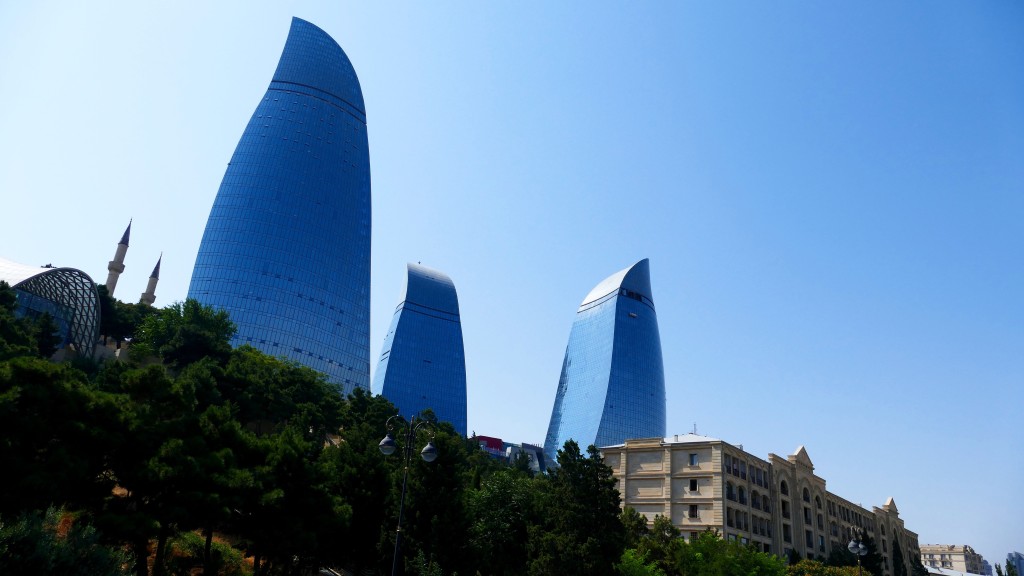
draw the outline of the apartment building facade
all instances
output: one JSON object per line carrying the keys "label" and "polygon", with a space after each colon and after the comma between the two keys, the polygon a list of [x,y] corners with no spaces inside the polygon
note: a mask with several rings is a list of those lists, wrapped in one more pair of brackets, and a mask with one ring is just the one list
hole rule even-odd
{"label": "apartment building facade", "polygon": [[720,439],[692,434],[671,437],[628,440],[623,444],[601,448],[605,462],[612,468],[624,506],[632,507],[652,521],[656,515],[666,516],[689,539],[708,529],[717,530],[728,540],[752,544],[762,551],[787,557],[793,550],[803,557],[824,560],[836,549],[845,549],[850,540],[863,531],[875,541],[887,576],[894,574],[893,563],[901,558],[907,570],[920,555],[917,534],[906,529],[893,499],[870,510],[827,491],[825,479],[815,474],[813,463],[803,446],[785,458],[772,454],[764,460]]}
{"label": "apartment building facade", "polygon": [[943,568],[960,572],[979,574],[984,574],[984,561],[982,556],[976,552],[970,545],[926,544],[920,546],[922,557],[922,562],[926,567]]}

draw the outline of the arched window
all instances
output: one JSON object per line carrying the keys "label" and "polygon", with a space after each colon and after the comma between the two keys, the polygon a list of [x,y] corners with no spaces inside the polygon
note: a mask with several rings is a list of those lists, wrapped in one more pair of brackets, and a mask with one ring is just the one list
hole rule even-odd
{"label": "arched window", "polygon": [[815,501],[816,509],[821,509],[822,506],[820,496],[815,496]]}
{"label": "arched window", "polygon": [[789,490],[787,482],[783,480],[780,485],[780,490],[781,494],[785,495],[789,495]]}
{"label": "arched window", "polygon": [[730,482],[726,482],[726,498],[731,500],[735,500],[734,485]]}
{"label": "arched window", "polygon": [[743,486],[739,486],[738,491],[739,498],[739,502],[742,504],[746,504],[747,503],[746,492],[745,488]]}
{"label": "arched window", "polygon": [[804,486],[802,495],[803,501],[810,503],[811,499],[809,490],[805,487]]}

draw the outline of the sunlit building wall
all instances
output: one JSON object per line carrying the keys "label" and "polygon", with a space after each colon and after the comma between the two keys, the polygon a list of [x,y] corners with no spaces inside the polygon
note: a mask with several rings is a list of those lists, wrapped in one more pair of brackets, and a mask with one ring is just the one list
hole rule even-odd
{"label": "sunlit building wall", "polygon": [[921,546],[922,562],[926,567],[943,568],[966,573],[979,574],[984,574],[983,557],[979,554],[969,545],[925,544]]}
{"label": "sunlit building wall", "polygon": [[357,76],[346,54],[331,37],[311,23],[295,18],[274,76],[235,149],[210,212],[187,296],[228,312],[239,328],[232,345],[249,344],[271,355],[284,356],[323,373],[346,394],[358,387],[369,389],[370,177],[365,109]]}
{"label": "sunlit building wall", "polygon": [[584,452],[590,443],[600,446],[624,442],[628,438],[663,437],[666,424],[665,387],[660,338],[651,287],[648,260],[644,259],[602,281],[587,295],[577,312],[567,346],[544,448],[546,455],[553,460],[566,441],[573,438]]}
{"label": "sunlit building wall", "polygon": [[882,576],[910,573],[914,563],[919,561],[923,547],[919,547],[917,534],[907,529],[892,498],[870,510],[828,491],[825,479],[815,473],[814,465],[804,447],[785,457],[770,453],[765,460],[746,452],[741,445],[733,445],[719,439],[695,434],[686,434],[663,438],[639,438],[600,448],[606,465],[611,466],[624,507],[631,507],[652,522],[657,515],[668,517],[684,538],[693,539],[706,530],[716,530],[723,538],[786,558],[795,553],[801,557],[825,561],[836,551],[845,551],[850,540],[865,534],[872,539],[881,558]]}

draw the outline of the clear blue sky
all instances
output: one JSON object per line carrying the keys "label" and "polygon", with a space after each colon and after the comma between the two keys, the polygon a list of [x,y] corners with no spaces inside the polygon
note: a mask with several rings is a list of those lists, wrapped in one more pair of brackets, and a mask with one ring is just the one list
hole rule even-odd
{"label": "clear blue sky", "polygon": [[696,430],[741,445],[758,456],[790,454],[804,444],[830,490],[870,508],[893,496],[908,526],[926,543],[969,543],[993,562],[1024,548],[1024,391],[1024,4],[1013,2],[765,2],[353,3],[333,2],[0,2],[0,191],[5,199],[0,254],[17,262],[78,266],[99,282],[129,217],[136,222],[117,297],[135,301],[161,251],[165,254],[157,304],[184,299],[205,221],[229,157],[273,73],[293,15],[310,20],[336,38],[357,68],[367,106],[373,193],[372,331],[370,357],[376,359],[411,260],[449,273],[459,291],[467,357],[470,430],[511,440],[543,442],[573,315],[582,298],[602,279],[646,256],[650,261],[667,377],[669,434]]}

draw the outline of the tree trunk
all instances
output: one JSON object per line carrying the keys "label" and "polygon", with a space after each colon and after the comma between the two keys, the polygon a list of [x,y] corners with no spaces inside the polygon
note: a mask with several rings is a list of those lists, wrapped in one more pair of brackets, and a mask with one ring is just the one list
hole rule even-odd
{"label": "tree trunk", "polygon": [[253,576],[260,576],[261,572],[261,564],[260,562],[261,558],[259,552],[254,552],[253,556],[254,560],[254,567]]}
{"label": "tree trunk", "polygon": [[206,575],[215,576],[215,571],[212,566],[212,557],[211,553],[212,545],[213,532],[211,528],[206,528],[205,533],[206,538],[203,555],[203,574]]}
{"label": "tree trunk", "polygon": [[153,576],[162,576],[165,572],[164,567],[166,543],[170,532],[167,523],[161,521],[157,541],[157,547],[155,555],[153,571]]}
{"label": "tree trunk", "polygon": [[148,576],[148,539],[138,539],[133,544],[133,548],[135,556],[134,572],[136,576]]}

